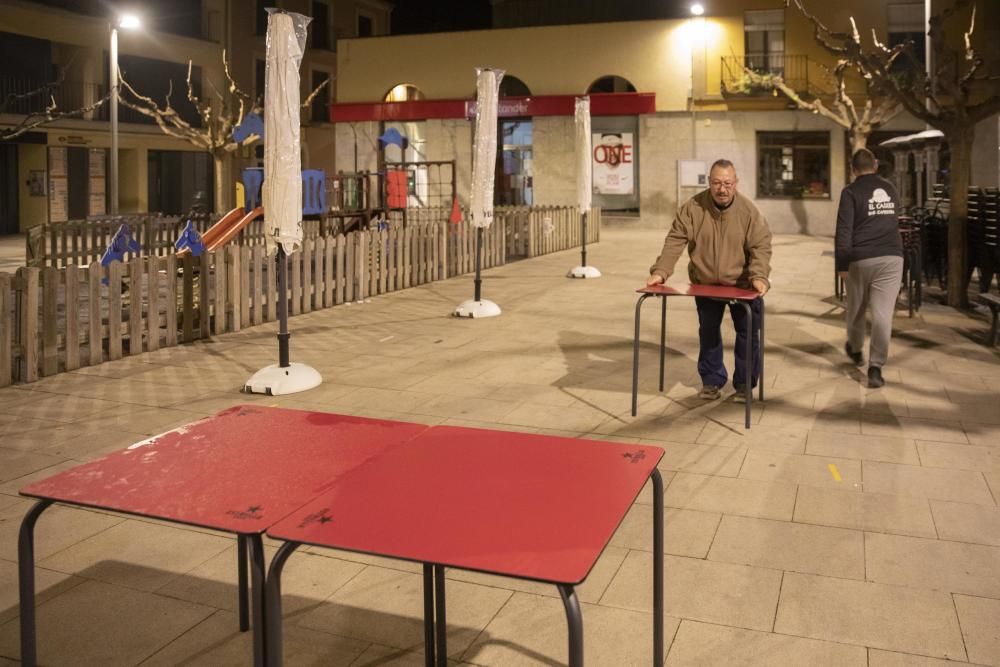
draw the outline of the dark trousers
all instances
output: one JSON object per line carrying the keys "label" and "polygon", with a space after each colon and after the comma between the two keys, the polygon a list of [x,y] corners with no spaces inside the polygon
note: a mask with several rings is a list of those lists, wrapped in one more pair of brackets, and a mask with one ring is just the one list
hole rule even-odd
{"label": "dark trousers", "polygon": [[[722,387],[726,385],[728,376],[724,363],[723,354],[724,350],[721,332],[721,325],[727,303],[702,297],[695,298],[699,319],[699,332],[700,348],[698,362],[698,371],[704,385]],[[734,385],[745,383],[746,363],[746,311],[741,304],[729,304],[730,312],[736,333]],[[760,371],[760,318],[761,300],[757,299],[751,302],[752,318],[752,348],[753,362],[751,387],[757,387]]]}

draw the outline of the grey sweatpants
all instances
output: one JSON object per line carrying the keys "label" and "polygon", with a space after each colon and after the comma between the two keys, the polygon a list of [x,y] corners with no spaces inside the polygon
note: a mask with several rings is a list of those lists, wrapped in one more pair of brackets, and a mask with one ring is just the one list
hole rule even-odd
{"label": "grey sweatpants", "polygon": [[863,352],[866,327],[866,309],[871,306],[872,326],[869,354],[869,366],[882,367],[887,361],[891,334],[893,313],[902,282],[903,257],[884,256],[850,262],[847,286],[846,320],[849,347],[855,352]]}

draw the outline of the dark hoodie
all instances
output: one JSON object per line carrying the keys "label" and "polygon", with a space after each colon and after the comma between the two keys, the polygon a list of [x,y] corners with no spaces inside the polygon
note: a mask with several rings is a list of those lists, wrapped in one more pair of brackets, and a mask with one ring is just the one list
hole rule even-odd
{"label": "dark hoodie", "polygon": [[837,217],[835,248],[836,271],[846,271],[852,261],[885,256],[903,256],[902,243],[898,227],[898,218],[900,206],[896,189],[892,183],[876,174],[865,174],[856,178],[854,182],[842,191]]}

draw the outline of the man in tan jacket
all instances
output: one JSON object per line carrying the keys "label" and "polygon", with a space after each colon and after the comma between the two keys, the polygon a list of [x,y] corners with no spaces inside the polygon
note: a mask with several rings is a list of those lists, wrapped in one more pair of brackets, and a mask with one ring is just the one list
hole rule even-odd
{"label": "man in tan jacket", "polygon": [[[697,194],[681,206],[656,263],[650,268],[649,286],[663,284],[672,274],[676,263],[686,246],[689,256],[688,274],[691,284],[724,285],[756,290],[762,297],[770,288],[771,233],[765,219],[750,200],[737,192],[738,179],[732,161],[721,159],[713,163],[709,175],[709,189]],[[700,347],[698,369],[703,385],[698,397],[708,400],[718,399],[727,381],[727,373],[723,360],[721,325],[726,303],[696,296],[699,325]],[[746,314],[744,308],[733,305],[729,310],[736,332],[734,384],[738,396],[742,396],[745,389],[742,384],[746,369]],[[760,366],[759,330],[761,299],[752,302],[752,384],[757,385]]]}

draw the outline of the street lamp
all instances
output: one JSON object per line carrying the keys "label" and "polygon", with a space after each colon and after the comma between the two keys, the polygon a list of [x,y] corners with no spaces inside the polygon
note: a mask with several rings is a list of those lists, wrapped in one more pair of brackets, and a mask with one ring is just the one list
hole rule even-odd
{"label": "street lamp", "polygon": [[120,17],[117,24],[112,23],[110,33],[109,75],[112,88],[110,111],[111,143],[110,168],[110,215],[118,215],[119,195],[118,142],[118,102],[120,93],[119,82],[118,53],[118,29],[134,30],[141,27],[141,23],[137,15],[127,14]]}
{"label": "street lamp", "polygon": [[704,7],[699,3],[695,3],[690,6],[690,11],[692,15],[696,16],[700,16],[704,14]]}

